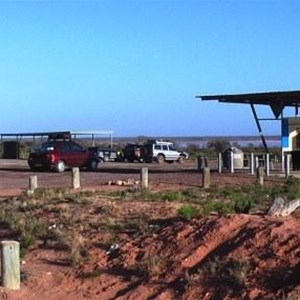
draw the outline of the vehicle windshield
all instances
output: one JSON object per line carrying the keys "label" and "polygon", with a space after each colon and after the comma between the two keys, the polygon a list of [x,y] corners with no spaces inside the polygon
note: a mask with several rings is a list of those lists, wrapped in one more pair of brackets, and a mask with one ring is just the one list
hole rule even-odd
{"label": "vehicle windshield", "polygon": [[173,146],[175,145],[169,145],[169,150],[176,151],[178,150]]}

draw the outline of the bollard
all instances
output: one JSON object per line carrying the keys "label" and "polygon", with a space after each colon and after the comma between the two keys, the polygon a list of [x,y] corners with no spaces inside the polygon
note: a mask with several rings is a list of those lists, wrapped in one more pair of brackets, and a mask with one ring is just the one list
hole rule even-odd
{"label": "bollard", "polygon": [[285,173],[286,171],[286,157],[284,153],[285,152],[282,152],[281,157],[281,161],[282,173]]}
{"label": "bollard", "polygon": [[255,173],[255,162],[254,155],[255,154],[251,153],[250,158],[250,171],[251,175],[254,175]]}
{"label": "bollard", "polygon": [[1,263],[2,279],[2,283],[3,287],[15,290],[18,290],[20,287],[20,263],[19,248],[20,250],[19,242],[15,241],[2,241]]}
{"label": "bollard", "polygon": [[270,176],[270,157],[269,153],[266,153],[264,158],[265,160],[265,165],[264,163],[265,168],[265,172],[266,176]]}
{"label": "bollard", "polygon": [[72,168],[72,187],[73,189],[77,189],[80,188],[80,171],[78,167],[74,167],[76,168]]}
{"label": "bollard", "polygon": [[37,180],[37,176],[35,175],[31,175],[29,178],[29,191],[30,193],[34,193],[34,192],[37,188],[38,187]]}
{"label": "bollard", "polygon": [[259,167],[255,170],[257,170],[257,181],[260,186],[263,186],[264,184],[264,171],[263,167]]}
{"label": "bollard", "polygon": [[218,173],[222,173],[222,153],[219,153],[218,156]]}
{"label": "bollard", "polygon": [[230,173],[234,173],[234,154],[232,150],[230,153],[230,167],[229,170],[230,168]]}
{"label": "bollard", "polygon": [[285,176],[287,179],[290,175],[290,163],[291,155],[289,154],[288,153],[285,157],[284,161],[285,163]]}
{"label": "bollard", "polygon": [[143,189],[147,189],[148,187],[148,168],[146,167],[142,167],[144,168],[141,168],[140,178],[141,182],[141,188]]}
{"label": "bollard", "polygon": [[204,167],[206,168],[203,168],[202,177],[202,187],[205,189],[210,187],[210,169],[208,167]]}

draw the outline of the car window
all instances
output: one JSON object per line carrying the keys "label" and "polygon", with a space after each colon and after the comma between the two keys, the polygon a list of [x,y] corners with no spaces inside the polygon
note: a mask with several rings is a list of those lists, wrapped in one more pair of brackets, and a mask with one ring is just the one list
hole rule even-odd
{"label": "car window", "polygon": [[66,142],[62,142],[64,143],[61,143],[61,152],[70,152],[71,151],[70,144]]}
{"label": "car window", "polygon": [[154,148],[156,150],[161,150],[161,146],[159,145],[155,145]]}
{"label": "car window", "polygon": [[173,145],[169,145],[169,150],[176,151],[176,149]]}
{"label": "car window", "polygon": [[75,143],[70,143],[71,151],[74,152],[82,152],[83,150],[83,148],[79,145]]}
{"label": "car window", "polygon": [[38,150],[39,151],[44,152],[53,151],[55,148],[53,143],[51,142],[46,142],[42,144]]}
{"label": "car window", "polygon": [[162,146],[163,150],[167,151],[168,150],[168,146],[166,145],[164,145]]}

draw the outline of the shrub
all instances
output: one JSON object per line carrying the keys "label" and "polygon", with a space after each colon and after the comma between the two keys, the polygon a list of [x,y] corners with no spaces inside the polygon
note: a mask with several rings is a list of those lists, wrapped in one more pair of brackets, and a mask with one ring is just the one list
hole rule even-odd
{"label": "shrub", "polygon": [[233,208],[232,204],[224,201],[214,201],[210,199],[207,199],[202,205],[203,209],[203,213],[204,215],[208,215],[213,212],[214,212],[218,213],[222,215],[231,213],[233,212]]}
{"label": "shrub", "polygon": [[224,288],[229,287],[233,289],[241,290],[244,287],[247,276],[250,269],[250,265],[249,261],[243,258],[232,258],[226,261],[222,260],[217,256],[214,260],[208,261],[204,268],[204,273],[206,277],[210,280],[218,282],[222,284]]}
{"label": "shrub", "polygon": [[190,218],[198,216],[200,215],[200,211],[199,208],[196,207],[191,205],[183,205],[177,210],[177,214],[180,216],[184,217],[186,219],[192,219]]}
{"label": "shrub", "polygon": [[180,200],[182,197],[181,192],[177,191],[167,191],[162,194],[162,199],[166,201],[170,201],[171,202]]}

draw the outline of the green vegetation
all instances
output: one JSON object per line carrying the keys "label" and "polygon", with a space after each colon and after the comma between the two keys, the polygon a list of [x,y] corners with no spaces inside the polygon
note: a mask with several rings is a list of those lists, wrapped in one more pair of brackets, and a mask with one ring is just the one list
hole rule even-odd
{"label": "green vegetation", "polygon": [[200,215],[200,211],[199,208],[193,205],[189,205],[185,204],[178,209],[177,213],[178,215],[183,217],[187,219],[192,219],[190,218],[198,216]]}

